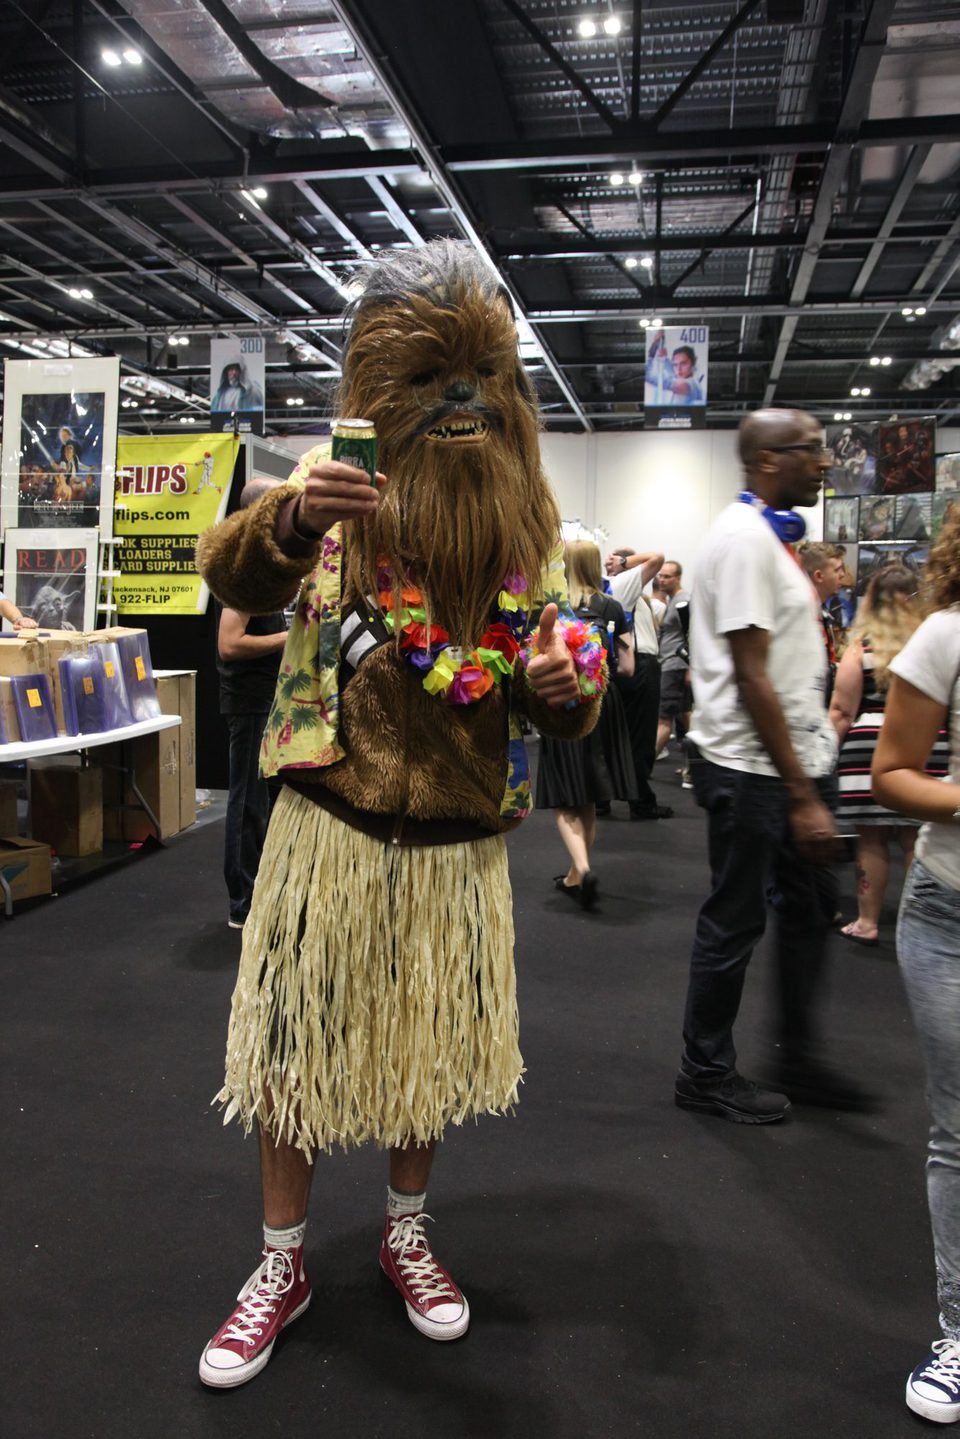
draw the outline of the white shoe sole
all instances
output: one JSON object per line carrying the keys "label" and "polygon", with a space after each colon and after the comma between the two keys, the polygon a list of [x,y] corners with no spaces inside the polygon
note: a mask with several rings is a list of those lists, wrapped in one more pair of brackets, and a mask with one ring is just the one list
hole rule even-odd
{"label": "white shoe sole", "polygon": [[[251,1380],[265,1367],[271,1356],[276,1338],[248,1363],[226,1369],[216,1368],[207,1363],[206,1356],[210,1345],[203,1351],[199,1366],[199,1378],[207,1387],[222,1388],[237,1387]],[[295,1312],[289,1315],[281,1327],[280,1332],[305,1312],[312,1299],[312,1290]]]}
{"label": "white shoe sole", "polygon": [[459,1319],[450,1323],[438,1323],[422,1316],[415,1308],[405,1301],[405,1307],[410,1321],[419,1332],[427,1337],[440,1342],[456,1340],[466,1334],[470,1323],[469,1305],[464,1297],[464,1311]]}
{"label": "white shoe sole", "polygon": [[910,1380],[907,1381],[905,1396],[907,1407],[913,1412],[929,1421],[940,1423],[952,1423],[960,1420],[960,1405],[949,1404],[941,1404],[923,1399],[912,1390]]}

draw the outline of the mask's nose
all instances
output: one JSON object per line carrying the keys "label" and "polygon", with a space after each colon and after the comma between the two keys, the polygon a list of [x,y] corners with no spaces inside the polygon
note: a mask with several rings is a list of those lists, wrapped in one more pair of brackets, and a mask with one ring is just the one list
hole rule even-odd
{"label": "mask's nose", "polygon": [[450,402],[468,402],[474,400],[476,393],[476,388],[465,381],[459,380],[448,386],[443,393],[443,398]]}

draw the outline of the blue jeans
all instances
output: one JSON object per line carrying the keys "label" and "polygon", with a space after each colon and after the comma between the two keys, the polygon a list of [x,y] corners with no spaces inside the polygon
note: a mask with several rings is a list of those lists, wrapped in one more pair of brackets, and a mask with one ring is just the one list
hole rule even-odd
{"label": "blue jeans", "polygon": [[946,1339],[960,1340],[960,892],[937,880],[918,860],[913,863],[906,880],[900,907],[896,939],[898,957],[926,1069],[928,1103],[931,1117],[927,1156],[927,1192],[934,1243],[941,1328]]}
{"label": "blue jeans", "polygon": [[[711,893],[699,912],[692,954],[684,1023],[683,1074],[706,1082],[729,1074],[737,1066],[732,1030],[739,1010],[747,966],[767,923],[768,905],[773,908],[777,920],[776,945],[780,1044],[785,1062],[803,1061],[814,1046],[813,1008],[823,974],[828,924],[821,893],[821,871],[801,858],[792,841],[786,790],[780,778],[742,772],[695,759],[690,768],[697,803],[707,811]],[[823,801],[832,809],[836,790],[833,775],[815,781]]]}
{"label": "blue jeans", "polygon": [[259,777],[259,752],[267,713],[224,715],[229,732],[229,786],[225,830],[224,874],[228,891],[230,920],[243,922],[248,914],[272,804],[268,783]]}

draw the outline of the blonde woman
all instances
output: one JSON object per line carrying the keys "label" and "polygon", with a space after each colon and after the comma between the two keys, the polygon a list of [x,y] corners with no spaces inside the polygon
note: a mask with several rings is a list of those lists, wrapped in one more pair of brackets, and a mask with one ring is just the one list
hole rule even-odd
{"label": "blonde woman", "polygon": [[[590,867],[590,852],[596,835],[596,804],[608,804],[615,797],[635,804],[638,796],[635,771],[621,699],[613,683],[607,685],[598,726],[583,740],[559,741],[542,734],[536,793],[536,807],[555,809],[558,829],[569,856],[569,870],[553,879],[557,888],[587,910],[595,908],[598,882]],[[573,541],[565,546],[565,566],[570,605],[576,615],[597,625],[606,640],[609,636],[610,668],[623,675],[631,675],[635,661],[632,638],[622,606],[603,593],[600,549],[590,541]]]}
{"label": "blonde woman", "polygon": [[[914,571],[896,562],[879,569],[870,580],[850,633],[850,641],[839,666],[829,715],[842,742],[838,763],[839,791],[837,820],[840,831],[857,830],[857,918],[840,930],[849,941],[874,948],[879,942],[879,919],[890,868],[889,847],[892,841],[899,844],[907,867],[912,859],[918,823],[890,810],[873,797],[870,769],[884,717],[886,697],[891,678],[890,665],[920,624],[917,596],[918,577]],[[946,746],[941,736],[927,760],[927,774],[942,776],[946,769]]]}

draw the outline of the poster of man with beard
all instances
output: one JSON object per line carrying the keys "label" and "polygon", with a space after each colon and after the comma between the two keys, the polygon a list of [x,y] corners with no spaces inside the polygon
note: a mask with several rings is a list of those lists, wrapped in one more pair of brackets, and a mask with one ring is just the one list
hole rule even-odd
{"label": "poster of man with beard", "polygon": [[377,260],[352,311],[344,353],[340,415],[373,424],[379,444],[377,483],[320,447],[305,455],[289,481],[200,537],[197,565],[220,602],[246,613],[282,609],[295,585],[301,586],[262,749],[261,772],[282,780],[243,937],[227,1045],[224,1114],[259,1130],[265,1225],[263,1255],[235,1307],[202,1352],[200,1378],[213,1388],[242,1385],[266,1365],[279,1329],[304,1311],[312,1295],[302,1257],[307,1203],[316,1154],[371,1141],[389,1151],[389,1183],[378,1259],[417,1331],[434,1340],[458,1339],[470,1325],[469,1301],[433,1254],[422,1213],[434,1149],[448,1125],[515,1105],[520,1077],[511,904],[504,835],[528,815],[531,797],[519,719],[560,738],[576,739],[594,728],[607,677],[599,637],[566,608],[558,510],[541,468],[536,400],[519,358],[511,305],[497,278],[468,245],[439,241]]}

